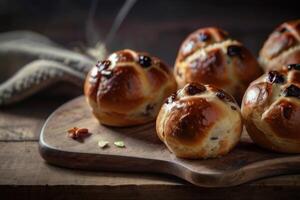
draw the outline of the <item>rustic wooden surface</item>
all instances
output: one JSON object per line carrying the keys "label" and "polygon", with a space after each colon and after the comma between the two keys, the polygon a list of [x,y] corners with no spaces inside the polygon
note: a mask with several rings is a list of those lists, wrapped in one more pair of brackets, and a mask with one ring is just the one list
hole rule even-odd
{"label": "rustic wooden surface", "polygon": [[[38,140],[30,141],[0,141],[0,197],[6,197],[6,199],[62,199],[66,198],[79,199],[101,199],[105,198],[110,199],[138,198],[143,199],[195,199],[195,196],[205,199],[224,199],[225,196],[229,199],[239,199],[242,197],[246,199],[299,199],[300,175],[277,176],[277,177],[263,179],[238,186],[224,189],[220,188],[216,188],[212,189],[208,188],[197,187],[182,180],[171,176],[146,173],[120,173],[74,170],[57,167],[47,164],[40,156],[38,150]],[[17,123],[20,117],[31,119],[33,124],[40,123],[53,111],[54,107],[66,99],[55,99],[49,102],[43,98],[36,97],[14,107],[15,111],[6,122],[4,117],[0,124],[5,121],[8,130],[14,130]],[[44,105],[39,108],[41,117],[32,117],[31,114],[33,108],[29,105]],[[28,126],[28,131],[34,132],[36,128]],[[2,117],[3,108],[0,115]],[[3,109],[8,112],[7,108]]]}
{"label": "rustic wooden surface", "polygon": [[[300,172],[300,155],[274,153],[257,147],[244,131],[241,141],[237,147],[227,155],[217,159],[195,160],[180,159],[171,154],[162,142],[161,143],[156,135],[155,123],[151,123],[144,125],[125,128],[114,128],[100,125],[93,115],[84,97],[85,96],[81,96],[64,104],[49,117],[42,130],[40,138],[40,152],[44,159],[50,163],[56,165],[70,168],[102,170],[133,172],[158,172],[171,174],[182,178],[196,185],[206,187],[227,187],[237,185],[260,178],[275,175]],[[88,128],[91,135],[80,141],[69,138],[65,132],[73,127]],[[100,140],[110,141],[109,147],[103,149],[99,148],[97,143]],[[125,148],[117,148],[112,142],[120,140],[125,143]]]}
{"label": "rustic wooden surface", "polygon": [[[0,108],[0,141],[37,141],[42,127],[45,119],[47,118],[50,113],[65,101],[71,97],[61,97],[57,96],[47,97],[35,96],[23,102],[19,103],[15,105]],[[37,98],[39,100],[34,100]]]}
{"label": "rustic wooden surface", "polygon": [[39,155],[37,142],[28,141],[26,142],[0,142],[0,158],[1,162],[0,169],[0,197],[12,197],[6,199],[55,199],[63,199],[68,197],[74,199],[101,199],[105,198],[112,199],[138,198],[143,199],[195,199],[195,196],[204,199],[224,199],[225,196],[229,199],[265,199],[296,199],[300,197],[299,191],[300,185],[300,175],[280,176],[261,180],[242,185],[237,187],[223,188],[205,188],[197,187],[179,179],[173,177],[154,174],[136,173],[120,173],[100,172],[73,170],[61,168],[46,164]]}

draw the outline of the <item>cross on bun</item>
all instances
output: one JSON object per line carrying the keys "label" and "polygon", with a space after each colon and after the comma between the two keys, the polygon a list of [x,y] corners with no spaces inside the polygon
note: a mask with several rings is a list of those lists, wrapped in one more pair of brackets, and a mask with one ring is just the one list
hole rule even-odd
{"label": "cross on bun", "polygon": [[281,71],[270,71],[251,83],[244,96],[242,104],[242,114],[244,118],[247,131],[254,142],[263,147],[274,151],[292,153],[300,153],[300,64],[294,64],[283,68]]}
{"label": "cross on bun", "polygon": [[112,54],[105,60],[96,64],[91,70],[87,76],[84,88],[84,92],[88,102],[91,107],[96,118],[103,124],[113,126],[126,126],[142,124],[154,120],[158,112],[166,97],[167,97],[177,89],[176,81],[166,65],[161,60],[146,53],[138,52],[132,51],[134,50],[125,49]]}
{"label": "cross on bun", "polygon": [[280,70],[282,66],[295,63],[300,63],[300,19],[297,20],[286,22],[277,27],[273,33],[269,37],[264,44],[260,52],[259,61],[261,65],[266,71],[275,70]]}
{"label": "cross on bun", "polygon": [[217,157],[228,153],[239,141],[243,127],[241,115],[239,107],[231,95],[228,94],[222,90],[210,85],[204,85],[196,83],[190,83],[169,97],[163,105],[158,115],[156,123],[156,129],[158,137],[163,141],[170,151],[174,153],[177,157],[193,159]]}
{"label": "cross on bun", "polygon": [[221,88],[235,97],[239,103],[241,101],[244,93],[249,83],[255,79],[261,74],[261,70],[254,56],[239,42],[229,38],[227,33],[219,28],[211,27],[207,28],[199,29],[187,37],[181,46],[175,63],[174,74],[179,87],[183,87],[186,83],[193,82],[216,85],[214,86]]}

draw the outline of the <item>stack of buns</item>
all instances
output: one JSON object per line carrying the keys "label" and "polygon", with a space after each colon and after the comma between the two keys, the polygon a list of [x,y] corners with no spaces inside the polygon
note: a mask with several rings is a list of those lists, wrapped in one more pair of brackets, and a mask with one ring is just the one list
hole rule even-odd
{"label": "stack of buns", "polygon": [[[158,58],[154,57],[147,53],[125,49],[112,54],[105,60],[97,63],[91,70],[86,79],[84,90],[88,102],[96,118],[104,125],[121,127],[145,124],[156,119],[156,131],[158,136],[168,149],[178,157],[191,159],[212,158],[224,155],[234,148],[240,139],[244,122],[248,133],[255,143],[265,148],[279,152],[300,153],[300,99],[300,19],[283,24],[272,33],[260,51],[259,64],[247,48],[240,42],[229,37],[226,31],[213,27],[199,29],[188,36],[179,49],[173,72]],[[242,110],[238,105],[242,104]],[[265,74],[261,75],[264,69]]]}

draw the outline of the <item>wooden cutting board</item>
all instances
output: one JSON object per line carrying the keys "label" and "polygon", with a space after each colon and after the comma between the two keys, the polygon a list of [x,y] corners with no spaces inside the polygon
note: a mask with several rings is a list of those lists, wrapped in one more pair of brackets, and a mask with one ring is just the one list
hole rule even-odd
{"label": "wooden cutting board", "polygon": [[[199,186],[210,187],[222,187],[238,185],[256,179],[276,175],[300,172],[300,154],[280,154],[272,152],[256,147],[244,131],[240,144],[230,153],[224,157],[204,160],[189,160],[176,158],[164,145],[156,136],[154,123],[128,128],[114,128],[100,125],[97,120],[93,117],[84,97],[78,97],[57,109],[47,120],[41,132],[40,139],[40,153],[43,158],[51,164],[65,167],[92,170],[102,170],[132,172],[149,172],[170,174],[179,177]],[[67,137],[67,130],[75,126],[80,127],[89,128],[91,135],[80,142]],[[107,148],[101,149],[98,145],[98,140],[106,140],[110,142]],[[118,148],[113,143],[120,140],[124,141],[126,148]]]}

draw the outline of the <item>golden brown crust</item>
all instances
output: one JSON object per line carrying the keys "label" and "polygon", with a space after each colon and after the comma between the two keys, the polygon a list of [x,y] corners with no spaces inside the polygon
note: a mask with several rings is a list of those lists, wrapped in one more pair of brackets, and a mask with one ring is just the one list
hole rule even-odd
{"label": "golden brown crust", "polygon": [[182,143],[186,145],[194,145],[200,143],[206,137],[209,132],[209,130],[222,113],[220,109],[216,106],[212,105],[213,104],[208,102],[203,98],[196,98],[198,99],[180,100],[179,99],[177,107],[170,111],[171,113],[167,122],[165,125],[165,132],[164,130],[165,137],[171,136],[178,140]]}
{"label": "golden brown crust", "polygon": [[228,34],[224,31],[215,27],[209,27],[207,28],[199,29],[189,35],[182,44],[177,58],[179,62],[183,61],[187,57],[194,53],[200,48],[204,48],[212,44],[224,41],[228,38]]}
{"label": "golden brown crust", "polygon": [[296,67],[285,67],[280,71],[271,71],[265,74],[251,84],[245,93],[242,104],[242,114],[245,120],[246,128],[252,140],[261,146],[268,149],[281,152],[294,153],[300,153],[300,72],[300,65],[293,65]]}
{"label": "golden brown crust", "polygon": [[287,100],[282,100],[275,104],[273,109],[265,116],[265,120],[270,126],[272,130],[277,137],[298,140],[300,143],[300,132],[299,134],[300,126],[299,120],[300,118],[300,107],[294,102],[290,102]]}
{"label": "golden brown crust", "polygon": [[[97,101],[100,107],[103,107],[108,110],[118,112],[118,111],[123,112],[128,112],[135,108],[143,103],[144,99],[142,91],[142,83],[137,72],[133,68],[129,66],[123,66],[123,67],[112,70],[114,76],[107,80],[103,80],[99,85],[97,93]],[[130,79],[127,78],[130,77]]]}
{"label": "golden brown crust", "polygon": [[189,78],[189,82],[192,82],[192,80],[202,80],[198,83],[203,82],[208,84],[223,85],[228,84],[229,81],[227,77],[228,77],[228,72],[226,69],[226,62],[220,49],[215,49],[209,52],[208,52],[207,56],[208,57],[203,60],[201,59],[197,59],[191,63],[188,63],[188,67],[193,69],[195,70],[190,70],[186,72],[186,74]]}
{"label": "golden brown crust", "polygon": [[176,156],[184,158],[196,159],[203,158],[215,157],[223,155],[227,153],[235,146],[239,139],[242,129],[242,121],[239,108],[232,96],[221,90],[213,86],[194,83],[189,83],[183,88],[170,96],[162,107],[157,118],[156,125],[157,133],[159,137]]}
{"label": "golden brown crust", "polygon": [[171,73],[168,69],[165,64],[155,57],[152,57],[148,54],[125,49],[121,51],[116,52],[110,55],[107,60],[97,63],[97,65],[92,68],[86,79],[84,90],[85,94],[94,114],[102,124],[114,126],[127,126],[145,123],[152,120],[156,117],[157,113],[165,98],[177,89],[176,83]]}
{"label": "golden brown crust", "polygon": [[239,101],[240,103],[244,92],[251,81],[255,79],[261,74],[261,70],[255,58],[240,42],[230,39],[225,31],[214,27],[210,27],[197,30],[188,36],[181,46],[175,63],[174,74],[179,87],[183,87],[187,83],[194,82],[208,84],[212,84],[223,89],[231,94]]}
{"label": "golden brown crust", "polygon": [[277,27],[273,32],[268,38],[264,44],[260,52],[260,56],[259,61],[266,71],[272,70],[276,70],[280,69],[282,65],[286,65],[296,63],[300,63],[300,19],[286,22]]}

